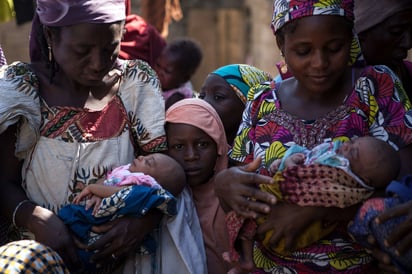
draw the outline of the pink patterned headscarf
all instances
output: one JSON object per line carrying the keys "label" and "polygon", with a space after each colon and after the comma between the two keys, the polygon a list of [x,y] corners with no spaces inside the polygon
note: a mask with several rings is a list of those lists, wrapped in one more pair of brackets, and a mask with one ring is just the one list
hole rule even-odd
{"label": "pink patterned headscarf", "polygon": [[[274,0],[273,7],[273,13],[271,27],[274,34],[286,24],[288,23],[304,17],[311,16],[334,15],[341,16],[354,23],[354,0]],[[349,65],[352,65],[362,59],[359,41],[353,29],[353,36],[350,54],[350,60]]]}
{"label": "pink patterned headscarf", "polygon": [[38,15],[41,23],[48,26],[66,26],[83,23],[112,23],[118,21],[124,20],[126,16],[126,6],[124,0],[37,0],[37,5],[36,12]]}
{"label": "pink patterned headscarf", "polygon": [[274,0],[273,9],[272,25],[272,30],[275,32],[287,23],[303,17],[309,16],[320,15],[335,15],[342,16],[349,20],[353,22],[354,20],[354,16],[353,12],[354,6],[354,0]]}

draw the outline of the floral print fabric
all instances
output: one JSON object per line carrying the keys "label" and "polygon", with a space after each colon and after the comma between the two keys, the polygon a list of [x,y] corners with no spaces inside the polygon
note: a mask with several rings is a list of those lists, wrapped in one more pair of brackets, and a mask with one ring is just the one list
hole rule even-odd
{"label": "floral print fabric", "polygon": [[[272,90],[267,86],[258,86],[248,94],[249,101],[246,106],[242,122],[229,157],[236,161],[247,163],[258,157],[262,158],[262,164],[258,173],[269,175],[268,168],[274,160],[282,158],[286,150],[293,144],[304,146],[310,149],[323,142],[338,140],[344,141],[353,137],[371,135],[388,142],[396,149],[400,149],[412,142],[411,105],[397,77],[385,66],[366,67],[343,103],[333,111],[313,121],[301,120],[282,109],[281,104],[276,94],[279,84],[275,84]],[[261,244],[257,244],[254,255],[255,261],[262,272],[278,273],[308,273],[325,271],[331,273],[351,268],[354,273],[360,273],[365,270],[371,259],[360,246],[353,243],[344,229],[340,230],[338,225],[337,231],[313,245],[293,253],[289,256],[283,257],[275,256],[265,249]]]}

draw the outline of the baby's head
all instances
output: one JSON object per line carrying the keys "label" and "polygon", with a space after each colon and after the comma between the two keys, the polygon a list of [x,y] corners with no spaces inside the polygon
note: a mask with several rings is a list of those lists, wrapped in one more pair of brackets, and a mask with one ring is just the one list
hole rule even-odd
{"label": "baby's head", "polygon": [[386,187],[388,183],[389,183],[396,178],[400,168],[400,159],[398,154],[393,147],[384,141],[370,136],[365,136],[363,137],[355,138],[349,141],[343,143],[339,151],[341,154],[349,160],[352,172],[362,179],[367,185],[378,188]]}
{"label": "baby's head", "polygon": [[193,75],[196,71],[200,64],[202,59],[202,51],[198,43],[193,40],[186,38],[180,38],[182,39],[175,40],[167,44],[158,58],[154,67],[154,69],[158,75],[163,90],[168,90],[177,88],[186,82],[190,80]]}
{"label": "baby's head", "polygon": [[129,171],[134,172],[141,172],[145,174],[153,177],[160,185],[164,186],[168,182],[172,180],[180,182],[186,182],[186,176],[184,171],[182,167],[176,160],[169,156],[165,154],[161,153],[152,153],[145,156],[141,155],[134,159],[129,168]]}

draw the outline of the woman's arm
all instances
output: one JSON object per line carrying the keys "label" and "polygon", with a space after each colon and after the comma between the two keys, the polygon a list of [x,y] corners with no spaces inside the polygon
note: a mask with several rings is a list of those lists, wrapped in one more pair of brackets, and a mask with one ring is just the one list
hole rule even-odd
{"label": "woman's arm", "polygon": [[10,220],[14,221],[16,226],[26,228],[35,234],[36,240],[50,247],[59,253],[69,268],[73,269],[79,266],[79,261],[76,254],[74,242],[63,222],[51,211],[39,206],[32,202],[22,202],[29,200],[21,186],[21,162],[16,158],[14,153],[16,140],[17,126],[13,125],[0,135],[0,169],[0,180],[2,187],[2,191],[0,191],[0,200],[1,213]]}

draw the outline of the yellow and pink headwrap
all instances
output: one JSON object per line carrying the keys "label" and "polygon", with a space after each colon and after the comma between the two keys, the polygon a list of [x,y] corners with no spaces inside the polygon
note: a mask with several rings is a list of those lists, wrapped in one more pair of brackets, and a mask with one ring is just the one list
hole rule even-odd
{"label": "yellow and pink headwrap", "polygon": [[126,6],[124,0],[37,0],[36,12],[39,17],[41,24],[49,26],[66,26],[83,23],[112,23],[118,21],[125,20],[126,16]]}
{"label": "yellow and pink headwrap", "polygon": [[[288,23],[304,17],[311,16],[334,15],[341,16],[352,22],[354,21],[354,0],[274,0],[273,9],[273,13],[271,27],[274,33],[274,34],[286,24]],[[358,60],[360,59],[361,54],[359,42],[356,34],[354,33],[350,55],[351,55],[350,61],[350,65],[354,64]]]}

